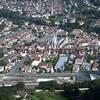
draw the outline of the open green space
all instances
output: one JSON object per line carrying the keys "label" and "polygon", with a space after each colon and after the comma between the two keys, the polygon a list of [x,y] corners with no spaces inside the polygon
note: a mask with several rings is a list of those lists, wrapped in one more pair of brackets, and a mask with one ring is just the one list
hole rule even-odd
{"label": "open green space", "polygon": [[64,97],[60,95],[62,94],[57,93],[49,92],[39,92],[35,93],[37,92],[33,92],[31,93],[27,96],[27,100],[69,100]]}

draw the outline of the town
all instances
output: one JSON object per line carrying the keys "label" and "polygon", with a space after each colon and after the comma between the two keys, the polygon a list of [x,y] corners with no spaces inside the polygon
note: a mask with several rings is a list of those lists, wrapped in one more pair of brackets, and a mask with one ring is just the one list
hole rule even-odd
{"label": "town", "polygon": [[0,0],[0,100],[99,100],[100,94],[100,57],[100,0]]}
{"label": "town", "polygon": [[[100,19],[97,19],[91,23],[90,27],[87,26],[89,31],[87,31],[87,28],[83,28],[88,24],[88,20],[79,20],[75,18],[70,14],[70,10],[66,9],[64,5],[68,3],[67,2],[63,2],[63,3],[59,0],[49,1],[51,0],[46,0],[42,2],[41,0],[37,1],[31,1],[33,0],[27,1],[23,1],[16,0],[8,1],[0,0],[0,8],[1,12],[0,25],[0,51],[1,49],[0,56],[0,73],[3,74],[12,74],[10,75],[17,73],[59,73],[66,72],[64,73],[70,72],[93,71],[99,71],[100,69],[100,41],[98,27],[100,24]],[[90,7],[93,7],[98,10],[99,8],[86,1],[85,3]],[[68,10],[66,16],[67,17],[63,17],[61,13],[67,10]],[[73,1],[73,5],[74,3],[76,8],[79,4],[74,2]],[[37,18],[35,22],[32,18]],[[8,16],[10,16],[13,15],[12,19]],[[7,17],[5,14],[6,12],[8,15]],[[79,18],[82,17],[80,14]],[[26,19],[26,14],[28,18]],[[29,21],[33,21],[33,23],[31,22]],[[23,20],[19,20],[22,19],[23,17]],[[93,28],[93,30],[90,29]],[[5,10],[10,10],[8,11]],[[24,24],[23,22],[24,19]]]}
{"label": "town", "polygon": [[[68,32],[63,30],[56,27],[52,27],[41,25],[36,25],[34,24],[30,25],[26,25],[26,24],[21,28],[20,28],[15,32],[11,31],[11,28],[17,26],[12,24],[12,22],[2,18],[1,21],[3,23],[5,23],[4,31],[3,29],[1,33],[0,34],[1,38],[0,39],[0,48],[1,50],[0,55],[1,59],[0,57],[2,63],[0,63],[1,64],[0,71],[2,73],[7,73],[14,71],[13,73],[15,73],[16,72],[16,68],[14,68],[18,65],[18,63],[23,62],[18,68],[18,70],[22,72],[35,73],[45,73],[64,72],[68,71],[72,72],[85,71],[99,71],[100,67],[99,69],[100,63],[99,64],[100,56],[99,57],[100,50],[100,41],[96,33],[94,36],[91,36],[86,32],[80,29],[73,29],[71,33]],[[24,58],[24,62],[23,60]]]}

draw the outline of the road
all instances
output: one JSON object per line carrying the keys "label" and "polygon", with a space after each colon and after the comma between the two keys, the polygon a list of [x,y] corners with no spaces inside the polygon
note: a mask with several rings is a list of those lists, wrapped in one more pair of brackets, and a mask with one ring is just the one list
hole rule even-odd
{"label": "road", "polygon": [[30,81],[34,79],[43,78],[50,78],[65,77],[71,77],[72,76],[73,77],[74,75],[77,82],[87,81],[85,80],[90,80],[90,79],[89,75],[92,74],[96,76],[98,77],[96,78],[100,78],[100,72],[82,72],[72,73],[69,72],[65,73],[47,73],[43,74],[45,73],[36,74],[22,73],[14,73],[16,74],[13,73],[2,75],[1,76],[2,79],[10,80],[8,79],[12,80],[16,79],[15,80],[17,79],[24,80],[30,80]]}
{"label": "road", "polygon": [[12,75],[12,76],[16,74],[16,73],[19,74],[20,72],[19,68],[21,68],[19,67],[23,65],[23,64],[27,59],[27,57],[24,57],[24,59],[23,57],[21,61],[16,63],[12,69],[6,74],[8,75]]}
{"label": "road", "polygon": [[92,72],[79,72],[75,73],[75,78],[76,82],[81,82],[91,80],[89,74]]}
{"label": "road", "polygon": [[[67,78],[66,80],[62,79],[59,80],[58,78],[60,77],[64,78],[69,77],[75,77],[75,81],[72,82],[79,82],[88,81],[92,80],[90,78],[90,74],[94,75],[97,79],[100,79],[100,71],[96,72],[82,72],[72,73],[68,72],[64,73],[40,73],[40,74],[38,73],[34,74],[24,73],[20,72],[22,73],[17,72],[19,73],[13,73],[14,69],[16,72],[16,68],[18,68],[18,66],[16,65],[17,67],[14,68],[11,72],[11,73],[4,74],[0,74],[0,86],[2,86],[2,84],[5,84],[5,86],[9,86],[17,84],[19,82],[23,82],[28,85],[32,85],[35,86],[39,84],[40,83],[36,81],[39,79],[53,79],[57,81],[59,81],[63,83],[64,82],[68,82]],[[22,62],[18,65],[20,66],[20,65]]]}

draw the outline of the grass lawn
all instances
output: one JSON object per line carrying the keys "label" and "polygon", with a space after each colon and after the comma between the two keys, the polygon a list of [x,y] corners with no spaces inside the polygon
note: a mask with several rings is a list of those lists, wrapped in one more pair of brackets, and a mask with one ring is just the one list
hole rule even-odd
{"label": "grass lawn", "polygon": [[45,92],[40,92],[36,93],[32,93],[27,96],[27,100],[69,100],[67,99],[59,94],[59,93]]}

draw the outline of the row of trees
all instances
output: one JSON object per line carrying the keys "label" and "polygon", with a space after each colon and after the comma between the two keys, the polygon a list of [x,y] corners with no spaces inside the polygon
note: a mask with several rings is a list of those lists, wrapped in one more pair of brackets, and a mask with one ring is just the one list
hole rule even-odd
{"label": "row of trees", "polygon": [[[69,84],[70,83],[59,84],[55,81],[44,82],[40,82],[39,86],[37,87],[38,89],[49,90],[52,92],[54,92],[54,90],[63,90],[65,91],[61,92],[61,95],[67,98],[69,99],[67,100],[99,100],[100,96],[100,80],[96,80],[94,81],[90,81],[81,83]],[[23,82],[18,83],[17,85],[10,87],[0,87],[0,100],[13,100],[12,97],[12,95],[17,94],[15,93],[19,90],[24,90],[25,88],[25,86]],[[78,89],[81,88],[89,88],[89,90],[83,92],[82,90],[82,92]]]}
{"label": "row of trees", "polygon": [[[42,82],[40,83],[38,88],[40,89],[53,91],[57,89],[63,90],[65,91],[61,92],[62,95],[68,98],[70,99],[68,100],[77,100],[77,98],[80,100],[99,100],[100,96],[100,80],[96,80],[94,81],[90,81],[86,82],[88,81],[81,83],[77,83],[73,84],[65,83],[61,85],[57,84],[58,83],[54,81],[46,82]],[[89,88],[89,90],[82,92],[78,89],[81,88]]]}
{"label": "row of trees", "polygon": [[12,23],[19,25],[19,26],[24,24],[25,21],[29,21],[30,23],[34,23],[33,22],[37,24],[40,24],[45,25],[46,23],[44,19],[42,18],[37,18],[27,17],[25,13],[24,14],[20,14],[20,13],[16,11],[17,12],[10,11],[6,9],[0,9],[0,17],[3,17],[8,19],[12,21],[14,22]]}
{"label": "row of trees", "polygon": [[[0,88],[0,100],[18,100],[14,98],[13,95],[16,94],[17,91],[20,90],[24,90],[25,86],[23,82],[19,82],[18,84],[11,87],[3,87],[5,86],[1,87]],[[22,99],[17,99],[20,100]]]}
{"label": "row of trees", "polygon": [[4,55],[4,53],[3,48],[0,48],[0,57],[1,59]]}
{"label": "row of trees", "polygon": [[90,0],[90,2],[97,6],[100,6],[100,0]]}
{"label": "row of trees", "polygon": [[[25,13],[23,14],[18,13],[20,12],[16,12],[10,11],[6,9],[1,9],[0,12],[0,17],[8,18],[10,20],[14,22],[12,23],[19,25],[19,26],[23,25],[25,21],[29,21],[31,25],[31,23],[33,23],[41,25],[51,25],[55,26],[55,23],[52,22],[55,22],[57,19],[60,23],[59,27],[65,30],[70,32],[71,31],[76,28],[80,28],[84,30],[85,31],[90,32],[88,33],[93,32],[99,33],[100,29],[100,27],[98,26],[94,27],[90,27],[92,26],[90,25],[93,19],[96,19],[100,17],[100,11],[99,11],[95,9],[88,9],[90,10],[85,9],[81,11],[79,11],[79,16],[83,16],[85,17],[81,19],[85,21],[85,24],[82,26],[81,27],[77,21],[74,23],[62,23],[62,21],[61,17],[51,17],[49,18],[50,22],[51,23],[47,23],[45,18],[33,18],[30,16],[31,17],[27,17]],[[87,20],[88,18],[89,20],[89,21]],[[76,19],[78,19],[77,17]]]}

